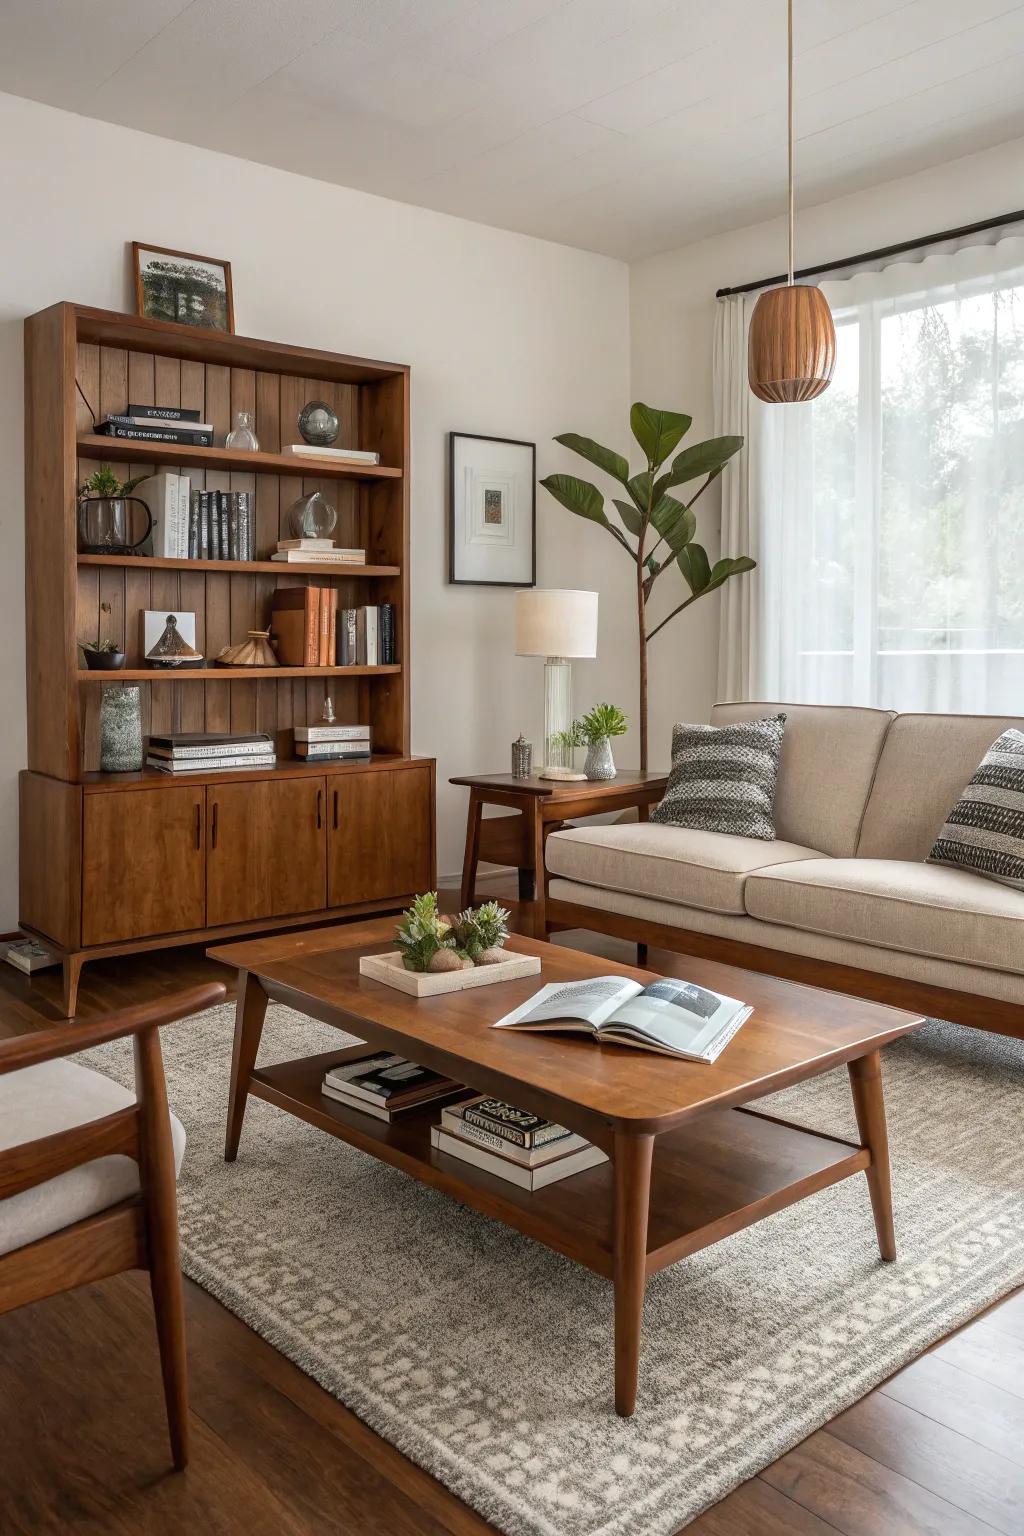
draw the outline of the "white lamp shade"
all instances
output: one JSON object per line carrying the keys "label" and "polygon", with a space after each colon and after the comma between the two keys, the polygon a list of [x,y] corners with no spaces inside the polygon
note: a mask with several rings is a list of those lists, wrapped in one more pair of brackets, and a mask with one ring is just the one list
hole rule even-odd
{"label": "white lamp shade", "polygon": [[566,589],[520,589],[515,595],[516,655],[577,658],[594,658],[597,654],[598,592]]}

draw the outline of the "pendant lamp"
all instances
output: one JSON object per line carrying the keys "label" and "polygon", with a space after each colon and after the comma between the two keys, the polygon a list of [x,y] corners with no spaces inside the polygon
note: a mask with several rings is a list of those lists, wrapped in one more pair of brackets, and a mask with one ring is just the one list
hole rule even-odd
{"label": "pendant lamp", "polygon": [[769,290],[760,295],[751,318],[748,341],[748,382],[754,395],[767,403],[788,403],[812,400],[827,388],[834,372],[836,344],[835,329],[828,304],[819,287],[794,283],[794,120],[793,97],[793,0],[787,0],[788,24],[788,283],[784,286]]}

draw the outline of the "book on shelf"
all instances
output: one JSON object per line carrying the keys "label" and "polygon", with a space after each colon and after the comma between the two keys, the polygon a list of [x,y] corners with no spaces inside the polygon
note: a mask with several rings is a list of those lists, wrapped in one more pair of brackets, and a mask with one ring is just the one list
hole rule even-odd
{"label": "book on shelf", "polygon": [[347,762],[370,761],[372,757],[369,741],[352,743],[331,743],[317,744],[295,743],[295,755],[300,760],[313,762],[342,761]]}
{"label": "book on shelf", "polygon": [[713,1063],[753,1011],[749,1005],[684,980],[664,977],[646,986],[622,976],[605,976],[571,983],[550,983],[490,1027],[552,1032],[589,1033],[598,1041],[630,1046],[691,1061]]}
{"label": "book on shelf", "polygon": [[283,456],[323,460],[338,463],[347,463],[373,466],[380,464],[380,455],[376,452],[345,448],[335,448],[302,443],[283,445],[280,451]]}
{"label": "book on shelf", "polygon": [[315,723],[311,725],[294,727],[294,738],[296,742],[348,742],[363,741],[369,744],[371,737],[371,727],[367,725],[345,725],[336,723]]}
{"label": "book on shelf", "polygon": [[273,596],[271,623],[272,631],[278,642],[277,653],[282,666],[318,666],[320,651],[320,588],[312,585],[277,590]]}
{"label": "book on shelf", "polygon": [[272,752],[264,755],[242,757],[236,754],[183,760],[149,753],[146,760],[148,766],[162,772],[172,774],[242,769],[246,770],[276,767],[276,754]]}
{"label": "book on shelf", "polygon": [[61,963],[60,956],[53,953],[35,940],[26,939],[8,942],[4,948],[4,959],[15,968],[24,974],[31,975],[40,970],[56,966]]}
{"label": "book on shelf", "polygon": [[339,612],[337,630],[338,634],[337,665],[389,665],[395,663],[394,604],[379,604],[356,609],[344,609]]}
{"label": "book on shelf", "polygon": [[125,413],[131,418],[139,418],[144,420],[157,419],[191,424],[200,422],[201,413],[198,409],[175,406],[147,405],[128,403]]}
{"label": "book on shelf", "polygon": [[534,1166],[524,1165],[509,1156],[450,1133],[440,1125],[431,1126],[431,1143],[434,1148],[530,1192],[538,1190],[607,1161],[607,1155],[593,1144]]}
{"label": "book on shelf", "polygon": [[319,549],[313,550],[283,549],[279,546],[270,558],[276,562],[285,564],[348,565],[366,564],[365,550],[355,549]]}
{"label": "book on shelf", "polygon": [[279,552],[293,550],[320,551],[329,551],[337,549],[332,538],[326,537],[296,537],[298,538],[278,539],[276,548]]}
{"label": "book on shelf", "polygon": [[535,1167],[590,1146],[586,1139],[561,1125],[531,1114],[505,1102],[482,1094],[473,1098],[444,1108],[441,1114],[441,1128],[449,1134],[482,1146],[526,1167]]}
{"label": "book on shelf", "polygon": [[189,535],[190,477],[173,471],[162,471],[139,482],[132,493],[146,504],[153,520],[152,538],[153,554],[159,558],[187,558]]}
{"label": "book on shelf", "polygon": [[148,430],[159,430],[213,433],[214,429],[213,424],[171,417],[164,414],[155,414],[151,416],[143,416],[130,411],[126,414],[108,414],[104,419],[103,425],[111,425],[142,428]]}
{"label": "book on shelf", "polygon": [[326,1071],[321,1090],[327,1096],[378,1119],[390,1121],[393,1116],[440,1102],[466,1092],[465,1086],[448,1077],[400,1056],[389,1053],[378,1053],[368,1058],[339,1063]]}
{"label": "book on shelf", "polygon": [[150,754],[180,761],[229,756],[244,758],[271,755],[275,752],[274,739],[268,732],[238,734],[195,732],[150,735],[148,749]]}
{"label": "book on shelf", "polygon": [[255,544],[253,499],[251,493],[236,491],[196,490],[190,493],[186,557],[191,558],[228,561],[248,561],[252,559]]}
{"label": "book on shelf", "polygon": [[167,428],[124,426],[110,421],[96,423],[95,434],[121,440],[160,443],[185,446],[208,447],[212,445],[212,432],[188,429],[184,426]]}

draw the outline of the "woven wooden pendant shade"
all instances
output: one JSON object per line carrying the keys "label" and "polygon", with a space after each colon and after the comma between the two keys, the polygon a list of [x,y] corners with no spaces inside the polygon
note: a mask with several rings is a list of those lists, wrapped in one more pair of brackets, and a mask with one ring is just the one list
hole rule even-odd
{"label": "woven wooden pendant shade", "polygon": [[836,352],[835,328],[827,300],[818,287],[794,284],[767,291],[759,297],[751,319],[748,341],[748,373],[750,388],[757,398],[770,403],[792,403],[812,400],[827,388],[833,376]]}

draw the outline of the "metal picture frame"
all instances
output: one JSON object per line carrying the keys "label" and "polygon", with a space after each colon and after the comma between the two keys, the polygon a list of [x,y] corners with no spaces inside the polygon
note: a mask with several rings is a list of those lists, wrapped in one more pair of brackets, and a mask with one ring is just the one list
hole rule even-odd
{"label": "metal picture frame", "polygon": [[[448,474],[448,583],[518,588],[536,587],[536,443],[524,440],[453,431],[449,433]],[[523,450],[518,456],[501,450]],[[488,454],[484,444],[495,450]],[[473,445],[480,451],[474,456]]]}

